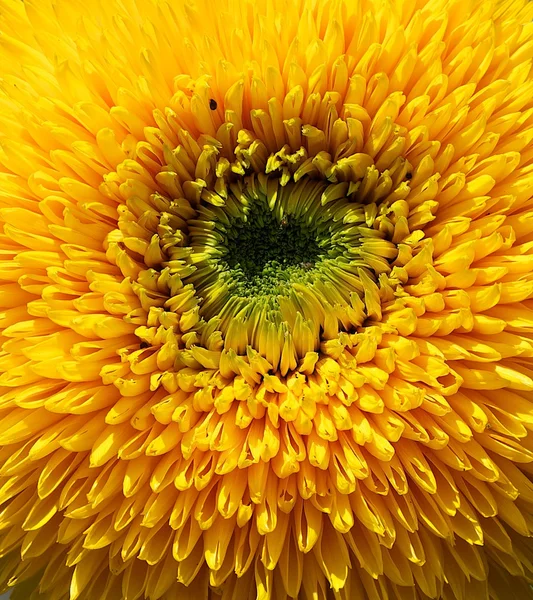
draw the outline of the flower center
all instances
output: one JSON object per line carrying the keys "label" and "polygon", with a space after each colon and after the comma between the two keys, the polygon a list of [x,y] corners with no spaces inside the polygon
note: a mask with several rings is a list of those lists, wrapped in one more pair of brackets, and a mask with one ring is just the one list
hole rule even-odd
{"label": "flower center", "polygon": [[277,214],[269,209],[263,197],[258,201],[252,203],[247,213],[233,221],[226,232],[225,247],[226,252],[222,259],[226,263],[229,275],[234,282],[232,292],[236,295],[246,297],[265,297],[276,296],[286,291],[287,284],[292,281],[305,281],[309,274],[321,257],[320,240],[315,232],[302,219],[286,214]]}
{"label": "flower center", "polygon": [[[360,153],[332,164],[323,157],[306,157],[304,151],[288,156],[284,150],[270,156],[264,164],[251,165],[251,149],[246,164],[234,163],[229,174],[225,157],[214,163],[216,150],[206,147],[199,159],[198,180],[184,189],[185,198],[178,189],[167,197],[157,192],[145,200],[133,194],[120,218],[120,231],[113,234],[109,251],[133,281],[132,286],[144,309],[149,310],[148,326],[136,332],[151,346],[167,340],[169,357],[176,352],[174,366],[218,365],[226,377],[252,369],[267,372],[279,368],[282,375],[299,368],[311,373],[319,356],[342,353],[360,327],[382,319],[381,304],[395,302],[397,286],[406,278],[401,266],[412,257],[412,248],[424,235],[416,229],[434,217],[424,204],[411,213],[406,199],[411,185],[406,180],[411,165],[399,157],[387,170],[379,171],[369,156]],[[142,240],[136,238],[142,225],[147,231]],[[136,314],[127,317],[135,322]]]}
{"label": "flower center", "polygon": [[[271,342],[282,346],[287,337],[305,341],[298,355],[317,350],[328,329],[352,331],[366,318],[360,302],[365,292],[365,283],[390,270],[390,260],[396,257],[397,249],[384,232],[372,227],[376,217],[374,205],[361,204],[348,182],[334,184],[305,177],[282,185],[279,178],[255,174],[231,185],[225,196],[210,192],[201,197],[208,202],[199,207],[196,215],[188,221],[189,262],[196,270],[184,280],[193,285],[201,299],[199,312],[205,320],[216,318],[220,329],[225,335],[225,347],[243,352],[248,345],[260,351]],[[238,329],[238,335],[230,335]]]}

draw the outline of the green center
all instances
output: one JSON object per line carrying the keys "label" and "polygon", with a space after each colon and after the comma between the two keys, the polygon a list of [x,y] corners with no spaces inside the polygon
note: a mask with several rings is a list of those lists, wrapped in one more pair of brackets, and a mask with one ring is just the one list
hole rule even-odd
{"label": "green center", "polygon": [[281,293],[287,282],[302,280],[315,266],[320,259],[321,252],[315,231],[310,231],[306,223],[292,215],[285,215],[280,218],[259,203],[254,203],[244,219],[235,219],[226,233],[226,253],[223,259],[227,265],[230,276],[234,283],[233,292],[240,296],[249,296],[268,295]]}
{"label": "green center", "polygon": [[[188,222],[189,256],[191,272],[184,281],[193,285],[201,301],[201,314],[204,319],[216,318],[221,331],[226,332],[231,325],[243,320],[250,324],[249,342],[255,348],[264,347],[266,330],[253,325],[263,321],[276,329],[269,336],[281,335],[286,328],[296,327],[297,318],[315,323],[308,333],[314,347],[320,334],[315,321],[325,305],[335,307],[348,306],[353,310],[354,295],[364,296],[361,269],[369,278],[390,271],[390,260],[396,256],[397,250],[393,243],[386,239],[386,232],[379,229],[378,212],[375,203],[364,204],[351,197],[349,182],[335,184],[304,177],[283,186],[278,178],[252,175],[244,181],[232,184],[223,196],[206,191],[196,213]],[[241,344],[230,337],[228,344]],[[261,343],[257,336],[262,331]]]}

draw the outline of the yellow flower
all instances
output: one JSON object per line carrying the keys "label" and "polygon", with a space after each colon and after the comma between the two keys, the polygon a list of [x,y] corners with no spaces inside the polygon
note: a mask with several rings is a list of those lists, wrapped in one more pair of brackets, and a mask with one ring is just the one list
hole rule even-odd
{"label": "yellow flower", "polygon": [[477,600],[532,599],[533,572],[533,340],[533,1],[504,0],[0,0],[0,542],[0,592],[14,586],[13,600]]}

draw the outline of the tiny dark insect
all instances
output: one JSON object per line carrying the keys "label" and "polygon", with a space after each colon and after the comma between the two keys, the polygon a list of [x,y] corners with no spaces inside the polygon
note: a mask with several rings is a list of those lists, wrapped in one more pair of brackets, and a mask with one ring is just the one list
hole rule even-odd
{"label": "tiny dark insect", "polygon": [[307,271],[311,270],[314,266],[315,265],[311,262],[303,262],[299,264],[301,268]]}
{"label": "tiny dark insect", "polygon": [[217,106],[217,102],[213,99],[210,99],[209,102],[209,106],[212,111],[216,110],[218,105]]}
{"label": "tiny dark insect", "polygon": [[149,347],[149,344],[147,342],[143,341],[140,344],[140,349],[145,349]]}
{"label": "tiny dark insect", "polygon": [[286,228],[288,225],[288,216],[286,215],[284,215],[281,220],[280,223],[280,228]]}
{"label": "tiny dark insect", "polygon": [[407,180],[411,180],[413,176],[412,173],[408,172],[407,172],[405,176],[405,177]]}

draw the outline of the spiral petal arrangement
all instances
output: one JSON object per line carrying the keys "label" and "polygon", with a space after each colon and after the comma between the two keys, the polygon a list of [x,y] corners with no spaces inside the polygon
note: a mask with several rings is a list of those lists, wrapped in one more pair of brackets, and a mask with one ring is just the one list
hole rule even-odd
{"label": "spiral petal arrangement", "polygon": [[13,587],[13,600],[495,600],[533,598],[533,210],[533,2],[517,0],[0,0],[0,592]]}

